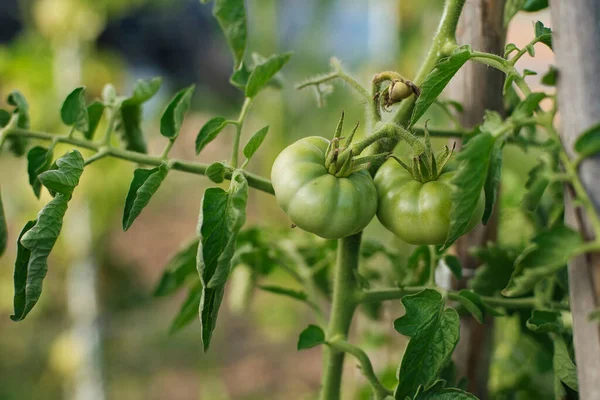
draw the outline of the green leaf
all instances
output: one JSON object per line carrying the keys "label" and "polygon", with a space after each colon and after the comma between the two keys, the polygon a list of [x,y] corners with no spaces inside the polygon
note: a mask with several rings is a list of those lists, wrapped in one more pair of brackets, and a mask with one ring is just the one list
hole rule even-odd
{"label": "green leaf", "polygon": [[578,137],[574,145],[574,149],[583,157],[589,157],[594,155],[600,152],[600,123],[599,123],[587,129]]}
{"label": "green leaf", "polygon": [[72,152],[68,153],[56,160],[56,165],[57,169],[51,169],[42,173],[37,176],[38,180],[48,189],[52,192],[56,192],[65,195],[69,199],[74,189],[79,183],[80,178],[84,168],[84,161],[82,156],[78,151],[74,150]]}
{"label": "green leaf", "polygon": [[580,234],[563,225],[557,224],[550,229],[539,233],[533,240],[533,243],[525,249],[515,262],[515,268],[508,284],[502,292],[505,296],[511,297],[524,295],[533,289],[536,283],[545,277],[552,275],[565,266],[578,246],[583,243]]}
{"label": "green leaf", "polygon": [[488,132],[482,132],[471,139],[459,153],[457,157],[458,167],[455,175],[452,180],[454,189],[452,195],[452,204],[450,214],[450,225],[448,235],[443,248],[447,248],[465,232],[473,215],[485,184],[487,178],[489,166],[495,144],[495,140]]}
{"label": "green leaf", "polygon": [[[504,316],[505,314],[490,306],[476,293],[470,290],[464,289],[459,292],[459,296],[467,299],[473,304],[481,311],[481,315],[484,317],[488,314],[496,317],[500,316]],[[483,321],[478,320],[479,322]]]}
{"label": "green leaf", "polygon": [[127,150],[143,153],[147,153],[147,146],[144,137],[141,125],[142,119],[142,105],[154,96],[160,88],[162,82],[162,78],[155,78],[148,80],[139,80],[135,82],[132,96],[123,101],[120,108],[122,124],[119,125],[119,131],[124,142]]}
{"label": "green leaf", "polygon": [[470,292],[467,290],[460,290],[458,300],[465,308],[479,323],[484,323],[484,318],[483,311],[473,300],[471,295],[478,296],[472,292]]}
{"label": "green leaf", "polygon": [[169,171],[169,167],[165,164],[161,165],[152,169],[136,169],[130,187],[125,203],[122,224],[124,232],[128,230],[150,200],[152,196],[156,193]]}
{"label": "green leaf", "polygon": [[555,67],[551,65],[548,72],[547,72],[543,75],[541,79],[541,83],[547,86],[555,86],[556,84],[557,77],[558,73],[558,71]]}
{"label": "green leaf", "polygon": [[532,331],[538,333],[560,333],[563,327],[562,324],[561,316],[559,312],[539,310],[532,310],[531,316],[526,322],[526,326]]}
{"label": "green leaf", "polygon": [[74,127],[77,130],[85,134],[89,129],[89,122],[88,111],[86,106],[84,94],[86,89],[85,87],[80,87],[73,90],[66,98],[61,108],[61,119],[65,125]]}
{"label": "green leaf", "polygon": [[[48,257],[54,246],[60,233],[63,221],[73,189],[72,187],[64,192],[59,192],[39,213],[36,220],[28,222],[24,228],[18,240],[17,258],[15,265],[14,282],[15,286],[14,305],[14,314],[10,316],[13,321],[22,321],[36,304],[41,294],[43,281],[46,275],[48,267],[47,263]],[[75,150],[57,160],[58,169],[56,176],[62,178],[64,182],[73,182],[78,183],[83,169],[83,158],[80,153]],[[74,165],[81,165],[81,168],[71,167]],[[51,178],[48,182],[55,182]]]}
{"label": "green leaf", "polygon": [[84,137],[89,140],[93,139],[94,134],[98,126],[103,114],[104,110],[104,104],[98,101],[95,101],[87,107],[87,112],[89,120],[89,129],[84,133]]}
{"label": "green leaf", "polygon": [[534,44],[527,44],[526,46],[526,50],[528,54],[532,57],[535,57],[535,49],[533,45]]}
{"label": "green leaf", "polygon": [[537,72],[527,69],[524,69],[523,74],[524,77],[529,76],[533,76],[537,75]]}
{"label": "green leaf", "polygon": [[513,270],[512,268],[516,258],[515,252],[509,249],[503,248],[489,242],[486,247],[478,248],[472,254],[479,259],[482,263],[475,271],[475,276],[469,282],[470,287],[478,294],[486,296],[491,296],[500,292],[508,283]]}
{"label": "green leaf", "polygon": [[298,350],[302,350],[311,348],[321,344],[325,344],[325,334],[323,330],[318,326],[310,324],[306,329],[304,329],[301,333],[298,340],[297,347]]}
{"label": "green leaf", "polygon": [[226,119],[222,117],[214,117],[205,123],[200,130],[197,136],[196,141],[196,154],[198,155],[206,145],[213,141],[224,128],[227,124]]}
{"label": "green leaf", "polygon": [[508,58],[508,57],[512,52],[516,51],[518,52],[519,50],[517,46],[513,43],[508,43],[505,45],[504,54],[504,58]]}
{"label": "green leaf", "polygon": [[172,140],[175,140],[179,134],[185,115],[190,107],[191,99],[195,89],[195,84],[182,90],[176,94],[167,107],[161,118],[160,127],[160,131],[162,135]]}
{"label": "green leaf", "polygon": [[521,204],[524,210],[528,212],[533,212],[537,208],[548,185],[549,181],[545,174],[547,168],[545,163],[542,160],[537,166],[531,169],[528,175],[528,179],[525,185],[527,191],[524,196]]}
{"label": "green leaf", "polygon": [[244,0],[215,0],[214,6],[212,11],[225,35],[226,40],[234,58],[234,70],[238,68],[244,57],[247,39],[247,20]]}
{"label": "green leaf", "polygon": [[240,90],[245,93],[247,83],[251,73],[251,69],[247,66],[245,62],[242,62],[238,68],[234,70],[233,74],[231,76],[229,81],[232,85]]}
{"label": "green leaf", "polygon": [[11,113],[3,109],[0,109],[0,128],[2,128],[6,126],[10,121],[11,117]]}
{"label": "green leaf", "polygon": [[423,115],[430,106],[435,101],[452,78],[471,56],[470,48],[463,46],[455,51],[452,55],[440,61],[425,79],[420,88],[421,93],[416,102],[411,118],[409,126],[413,126]]}
{"label": "green leaf", "polygon": [[[169,295],[173,293],[183,285],[188,277],[196,274],[196,258],[198,246],[198,239],[194,239],[183,248],[178,251],[170,260],[166,266],[160,281],[154,291],[154,296],[160,297]],[[194,316],[197,314],[197,308],[194,312]]]}
{"label": "green leaf", "polygon": [[445,264],[450,270],[455,277],[460,280],[463,277],[462,272],[462,266],[460,261],[456,256],[450,255],[445,255],[443,259]]}
{"label": "green leaf", "polygon": [[269,124],[256,132],[249,140],[243,149],[243,154],[249,161],[258,149],[264,140],[267,134],[269,129]]}
{"label": "green leaf", "polygon": [[173,334],[188,325],[197,318],[199,308],[202,294],[202,288],[199,283],[189,290],[188,297],[184,301],[179,312],[173,321],[170,328],[170,334]]}
{"label": "green leaf", "polygon": [[548,0],[526,0],[522,8],[523,11],[531,12],[535,12],[539,11],[548,7]]}
{"label": "green leaf", "polygon": [[295,290],[274,285],[257,285],[261,290],[275,294],[284,296],[303,302],[307,302],[308,298],[307,294],[303,291]]}
{"label": "green leaf", "polygon": [[549,47],[550,49],[554,48],[552,46],[552,31],[549,27],[545,27],[543,23],[539,21],[537,21],[535,25],[535,36],[537,41],[543,43]]}
{"label": "green leaf", "polygon": [[198,248],[197,266],[202,286],[202,298],[200,304],[201,338],[205,352],[209,347],[212,335],[215,327],[219,309],[224,293],[224,287],[231,268],[231,261],[234,254],[236,240],[239,232],[245,221],[248,190],[248,184],[242,171],[237,170],[232,173],[231,183],[228,191],[218,188],[210,188],[206,190],[201,203],[201,211],[198,223],[197,233],[200,238],[200,244]]}
{"label": "green leaf", "polygon": [[0,194],[0,257],[3,255],[7,247],[8,231],[5,214],[4,215],[4,210],[1,193]]}
{"label": "green leaf", "polygon": [[272,55],[262,63],[255,66],[248,78],[248,81],[245,90],[246,97],[252,98],[255,97],[282,68],[289,60],[291,56],[291,53],[286,53],[279,55]]}
{"label": "green leaf", "polygon": [[538,109],[540,102],[548,96],[542,92],[535,92],[529,94],[522,102],[517,105],[511,116],[512,119],[518,122],[519,119],[527,118],[532,116],[534,112]]}
{"label": "green leaf", "polygon": [[221,183],[224,181],[226,173],[229,168],[224,162],[215,162],[210,164],[206,170],[206,176],[212,181],[216,183]]}
{"label": "green leaf", "polygon": [[28,168],[29,182],[33,189],[35,195],[39,200],[42,185],[38,178],[39,174],[49,169],[52,165],[53,151],[49,149],[40,146],[36,146],[29,150],[27,157],[28,161]]}
{"label": "green leaf", "polygon": [[486,180],[484,185],[485,199],[485,210],[482,218],[482,222],[485,226],[492,214],[493,210],[498,194],[502,170],[503,154],[504,141],[502,137],[495,141],[490,158]]}
{"label": "green leaf", "polygon": [[578,391],[577,368],[571,358],[565,342],[561,335],[552,335],[554,348],[553,365],[553,369],[556,376],[566,385],[574,391]]}
{"label": "green leaf", "polygon": [[[17,116],[17,127],[24,129],[29,129],[30,125],[29,106],[24,96],[18,91],[13,91],[8,96],[7,101],[9,105],[15,107],[14,112]],[[27,140],[22,137],[12,137],[9,139],[10,149],[16,156],[21,156],[25,154],[27,144]]]}
{"label": "green leaf", "polygon": [[505,4],[504,11],[504,16],[503,21],[505,29],[509,24],[509,23],[516,14],[522,9],[524,4],[525,4],[526,0],[507,0]]}
{"label": "green leaf", "polygon": [[412,400],[478,400],[478,398],[472,394],[457,388],[440,388],[434,387],[424,392],[420,392],[423,387],[420,387],[418,392]]}
{"label": "green leaf", "polygon": [[450,358],[459,338],[459,317],[456,311],[452,309],[444,309],[445,305],[441,295],[436,291],[429,288],[417,294],[406,296],[401,300],[407,313],[394,321],[394,328],[400,333],[411,338],[406,348],[398,374],[399,382],[394,395],[396,399],[403,400],[407,397],[412,397],[421,385],[427,387],[434,383],[439,374]]}

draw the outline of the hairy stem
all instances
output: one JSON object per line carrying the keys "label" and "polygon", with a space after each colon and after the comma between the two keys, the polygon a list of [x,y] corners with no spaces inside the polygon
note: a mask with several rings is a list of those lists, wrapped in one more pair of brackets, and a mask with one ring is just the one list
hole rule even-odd
{"label": "hairy stem", "polygon": [[359,362],[360,368],[363,374],[368,381],[375,395],[375,400],[383,400],[387,396],[392,394],[393,392],[385,387],[378,379],[375,373],[371,362],[367,354],[361,349],[344,340],[338,338],[334,338],[326,343],[326,344],[339,351],[353,355],[357,360]]}
{"label": "hairy stem", "polygon": [[[59,136],[44,132],[34,131],[18,128],[11,128],[8,130],[3,131],[3,137],[26,137],[34,139],[70,144],[82,148],[93,151],[97,153],[103,151],[108,156],[141,164],[153,166],[158,166],[166,161],[170,164],[172,169],[199,175],[205,175],[208,164],[187,161],[176,159],[170,159],[166,160],[159,156],[154,156],[121,149],[107,147],[102,144],[97,144],[88,140],[73,138],[66,136]],[[269,180],[257,175],[245,171],[243,172],[248,182],[249,186],[270,194],[274,194],[273,188]],[[225,175],[225,179],[230,179],[232,173],[229,169]]]}
{"label": "hairy stem", "polygon": [[240,142],[243,126],[251,105],[252,99],[247,97],[244,102],[238,119],[235,123],[236,127],[236,131],[234,139],[231,160],[231,165],[236,169],[238,165],[238,159]]}
{"label": "hairy stem", "polygon": [[[327,330],[327,338],[332,339],[346,340],[356,306],[354,294],[356,289],[355,273],[358,269],[359,251],[362,232],[351,236],[340,239],[338,243],[337,258],[335,269],[333,295],[329,324]],[[324,360],[323,370],[320,400],[339,400],[344,360],[344,352],[328,346],[324,348],[323,356]]]}

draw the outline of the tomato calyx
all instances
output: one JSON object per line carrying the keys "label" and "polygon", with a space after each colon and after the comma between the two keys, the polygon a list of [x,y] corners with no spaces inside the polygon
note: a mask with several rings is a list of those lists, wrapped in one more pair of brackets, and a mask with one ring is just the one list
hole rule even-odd
{"label": "tomato calyx", "polygon": [[391,152],[382,153],[374,155],[359,157],[362,150],[352,146],[352,142],[355,134],[359,126],[359,123],[356,124],[347,139],[342,136],[344,117],[344,112],[342,112],[341,117],[337,125],[335,133],[327,148],[325,156],[325,166],[330,174],[340,177],[346,177],[356,172],[363,170],[368,169],[373,162],[382,162],[390,156]]}
{"label": "tomato calyx", "polygon": [[423,183],[437,180],[442,173],[445,166],[451,158],[455,148],[455,143],[450,150],[447,145],[434,154],[431,144],[430,135],[425,123],[424,131],[425,143],[424,150],[420,153],[413,156],[409,166],[396,156],[389,156],[395,159],[415,180]]}
{"label": "tomato calyx", "polygon": [[[413,94],[418,98],[420,94],[420,88],[415,84],[398,73],[394,71],[383,71],[375,76],[373,79],[373,92],[375,102],[385,111],[389,111],[389,107],[413,95]],[[382,87],[385,82],[389,82],[387,86]]]}

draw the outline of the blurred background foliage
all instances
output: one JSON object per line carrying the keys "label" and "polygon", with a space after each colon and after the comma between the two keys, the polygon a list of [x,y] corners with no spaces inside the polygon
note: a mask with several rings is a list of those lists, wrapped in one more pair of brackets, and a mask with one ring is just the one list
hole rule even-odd
{"label": "blurred background foliage", "polygon": [[[120,230],[121,213],[134,166],[121,161],[104,159],[87,168],[66,217],[64,231],[52,255],[41,302],[26,321],[16,324],[7,317],[12,313],[14,245],[0,261],[0,399],[213,399],[311,399],[319,388],[320,350],[294,351],[298,332],[313,319],[309,307],[265,292],[255,292],[248,307],[235,280],[244,282],[243,270],[235,271],[228,293],[230,307],[222,310],[210,353],[202,354],[197,323],[170,337],[167,331],[186,294],[157,299],[151,295],[169,258],[194,236],[200,199],[209,182],[206,178],[173,173],[127,234]],[[163,76],[163,88],[145,109],[145,128],[151,154],[160,152],[165,143],[158,133],[157,120],[168,99],[176,90],[195,82],[194,112],[188,118],[172,153],[177,158],[194,159],[194,136],[205,121],[214,115],[235,116],[243,98],[228,82],[232,63],[221,33],[208,7],[194,0],[1,0],[0,5],[0,96],[3,100],[12,89],[19,89],[30,102],[33,129],[61,133],[67,129],[60,124],[59,110],[63,97],[77,85],[87,85],[89,97],[98,97],[105,83],[112,82],[123,95],[129,93],[136,79]],[[306,135],[331,136],[341,109],[345,110],[348,121],[362,119],[362,105],[344,88],[337,84],[325,107],[317,108],[313,92],[294,90],[294,84],[311,75],[327,71],[329,58],[335,56],[366,85],[374,72],[391,68],[411,77],[427,47],[441,9],[441,0],[304,0],[248,0],[250,50],[264,55],[291,50],[295,54],[284,70],[284,89],[266,91],[254,105],[244,131],[247,137],[267,123],[271,126],[267,141],[249,169],[268,177],[273,159],[284,146]],[[497,322],[491,381],[492,399],[545,399],[553,393],[548,348],[532,335],[519,334],[523,319],[517,314]],[[500,205],[500,242],[519,251],[531,235],[534,223],[519,207],[528,170],[536,164],[537,153],[507,146]],[[364,310],[359,316],[353,339],[365,346],[385,381],[393,384],[404,341],[392,332],[391,321],[403,311],[399,303],[391,303],[379,310]],[[12,243],[25,222],[33,217],[48,198],[37,200],[27,182],[26,162],[5,152],[0,159],[0,180]],[[402,281],[411,247],[397,241],[375,221],[367,228],[367,237],[382,242],[396,261],[365,253],[361,273],[376,282]],[[247,226],[274,227],[278,240],[305,241],[308,248],[322,248],[325,261],[331,245],[290,229],[288,221],[271,196],[251,190]],[[519,16],[511,23],[508,40],[522,46],[531,39],[531,20],[549,21],[547,14]],[[203,153],[200,161],[207,163],[227,159],[233,134],[227,131]],[[535,59],[526,59],[520,66],[543,73],[552,54],[540,46]],[[362,379],[350,361],[348,373],[355,376],[347,390],[362,399],[369,398]],[[430,126],[447,126],[452,123],[438,108],[432,108]],[[291,288],[295,283],[277,267],[268,280]],[[61,145],[54,154],[63,154],[69,148]]]}

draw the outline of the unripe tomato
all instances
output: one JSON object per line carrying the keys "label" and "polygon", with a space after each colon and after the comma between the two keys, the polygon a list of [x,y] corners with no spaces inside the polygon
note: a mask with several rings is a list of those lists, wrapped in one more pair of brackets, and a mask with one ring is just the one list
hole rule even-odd
{"label": "unripe tomato", "polygon": [[371,176],[366,170],[355,172],[346,177],[338,177],[328,172],[325,166],[327,148],[330,142],[326,138],[313,136],[301,139],[284,149],[278,156],[273,165],[271,175],[272,183],[278,203],[294,224],[302,229],[328,239],[342,238],[359,232],[365,228],[375,215],[377,207],[377,192]]}
{"label": "unripe tomato", "polygon": [[[414,179],[412,175],[395,161],[390,159],[381,166],[374,179],[379,194],[379,202],[377,214],[379,221],[399,238],[408,243],[418,245],[426,244],[428,245],[443,244],[447,238],[450,221],[450,212],[452,204],[451,194],[453,189],[450,182],[455,172],[446,167],[436,179],[424,183]],[[482,191],[476,207],[468,225],[467,231],[472,230],[481,219],[484,211],[485,201],[484,192]]]}

